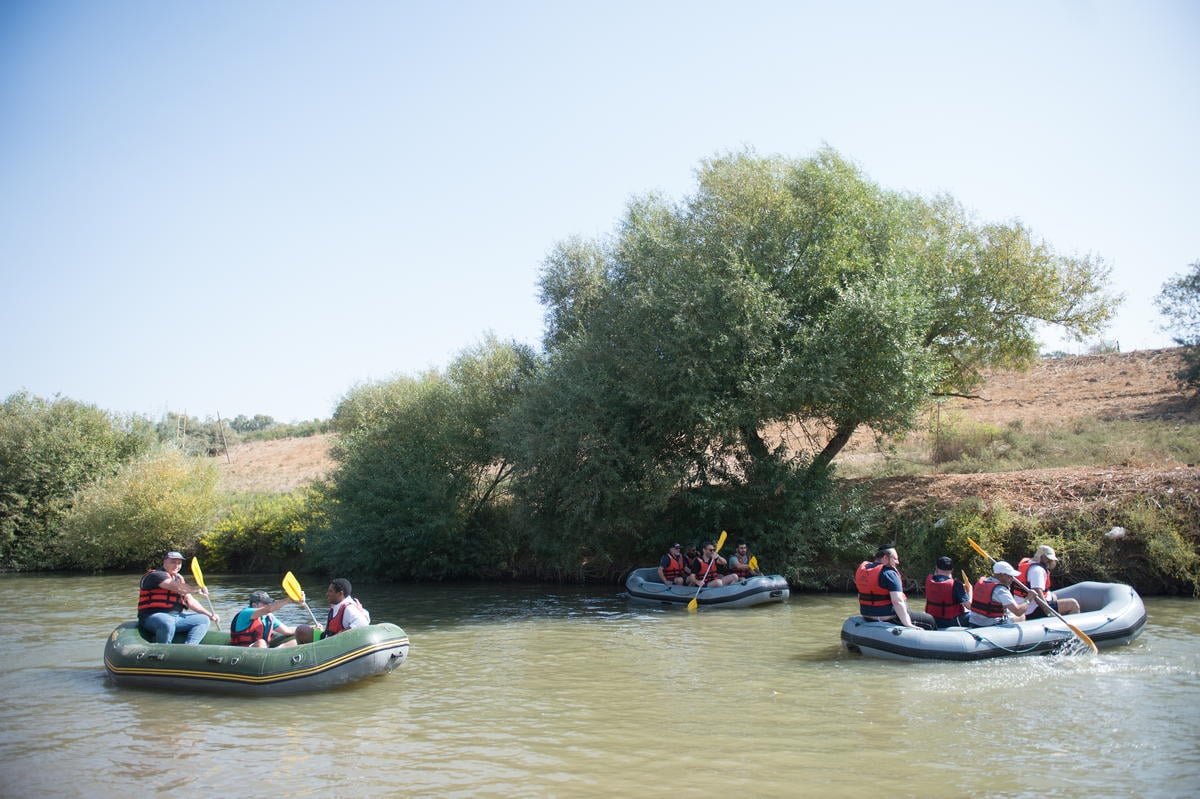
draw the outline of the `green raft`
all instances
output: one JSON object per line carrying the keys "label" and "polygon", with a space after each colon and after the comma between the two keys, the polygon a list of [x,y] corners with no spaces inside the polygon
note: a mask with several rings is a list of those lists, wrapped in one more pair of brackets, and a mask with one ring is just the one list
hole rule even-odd
{"label": "green raft", "polygon": [[249,695],[281,695],[312,691],[322,691],[393,671],[406,660],[410,643],[406,632],[395,624],[381,623],[352,629],[313,643],[281,648],[257,648],[230,646],[228,633],[210,630],[199,645],[159,644],[145,639],[134,620],[120,624],[109,637],[104,652],[104,665],[109,676],[117,685]]}

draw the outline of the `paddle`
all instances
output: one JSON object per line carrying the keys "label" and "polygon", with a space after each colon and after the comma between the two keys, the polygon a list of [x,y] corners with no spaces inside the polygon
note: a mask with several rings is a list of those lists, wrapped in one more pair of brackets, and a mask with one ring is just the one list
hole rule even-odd
{"label": "paddle", "polygon": [[[191,561],[191,572],[198,586],[207,592],[202,571],[197,557],[193,557]],[[212,605],[211,598],[206,593],[205,595],[214,617],[216,617],[215,610]],[[220,630],[219,621],[216,624],[217,629]]]}
{"label": "paddle", "polygon": [[315,616],[307,604],[304,600],[304,594],[297,580],[290,570],[285,575],[282,581],[282,586],[287,594],[293,601],[302,605],[309,613],[315,627],[320,626]]}
{"label": "paddle", "polygon": [[[1021,589],[1027,592],[1037,603],[1040,607],[1060,620],[1090,649],[1093,654],[1098,654],[1098,648],[1090,637],[1077,627],[1068,622],[1064,617],[1051,607],[1038,596],[1032,593],[1029,588],[1014,577],[1013,582]],[[968,542],[974,550],[993,564],[997,562],[972,539],[968,537]]]}
{"label": "paddle", "polygon": [[752,555],[748,563],[749,567],[752,571],[759,571],[757,557]]}
{"label": "paddle", "polygon": [[705,569],[701,582],[693,599],[689,602],[687,607],[688,611],[696,611],[698,607],[698,599],[700,592],[703,588],[710,570],[715,562],[716,558],[726,539],[727,535],[726,531],[722,531],[716,545],[713,558],[708,563]]}

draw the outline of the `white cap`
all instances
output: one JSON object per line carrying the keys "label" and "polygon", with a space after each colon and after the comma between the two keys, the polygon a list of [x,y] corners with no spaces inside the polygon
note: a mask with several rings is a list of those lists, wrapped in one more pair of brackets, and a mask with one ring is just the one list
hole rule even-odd
{"label": "white cap", "polygon": [[1051,561],[1055,562],[1059,561],[1053,548],[1047,545],[1040,545],[1036,551],[1034,556],[1034,560],[1038,560],[1043,557]]}
{"label": "white cap", "polygon": [[1013,566],[1006,561],[996,561],[993,566],[993,573],[996,574],[1007,575],[1013,577],[1018,577],[1019,573]]}

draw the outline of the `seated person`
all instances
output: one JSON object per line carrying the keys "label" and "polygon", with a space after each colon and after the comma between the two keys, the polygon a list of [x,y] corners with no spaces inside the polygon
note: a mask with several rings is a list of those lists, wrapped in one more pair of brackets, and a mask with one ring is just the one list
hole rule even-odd
{"label": "seated person", "polygon": [[736,574],[720,574],[720,568],[728,565],[726,559],[716,554],[716,546],[712,541],[707,541],[702,544],[699,556],[691,565],[692,573],[687,577],[688,585],[697,586],[718,587],[735,584],[742,579]]}
{"label": "seated person", "polygon": [[993,566],[993,576],[979,579],[973,588],[968,621],[971,627],[984,627],[1023,621],[1030,603],[1016,601],[1011,592],[1011,584],[1019,572],[1006,561],[996,561]]}
{"label": "seated person", "polygon": [[1028,592],[1015,582],[1011,590],[1016,597],[1029,600],[1032,609],[1026,614],[1026,619],[1031,620],[1049,615],[1035,597],[1039,598],[1060,614],[1072,614],[1080,612],[1078,601],[1072,598],[1059,598],[1050,591],[1051,578],[1050,571],[1057,566],[1058,561],[1054,549],[1047,545],[1040,545],[1032,558],[1023,558],[1018,565],[1018,580],[1028,588]]}
{"label": "seated person", "polygon": [[680,551],[682,546],[678,543],[673,543],[666,554],[662,556],[658,569],[658,576],[661,582],[668,585],[684,585],[686,577],[690,572]]}
{"label": "seated person", "polygon": [[251,593],[248,606],[237,613],[233,618],[230,625],[230,641],[231,645],[261,648],[295,646],[297,642],[294,638],[284,641],[280,640],[285,636],[294,635],[295,629],[282,624],[276,620],[273,614],[291,601],[287,596],[274,602],[268,593],[262,590]]}

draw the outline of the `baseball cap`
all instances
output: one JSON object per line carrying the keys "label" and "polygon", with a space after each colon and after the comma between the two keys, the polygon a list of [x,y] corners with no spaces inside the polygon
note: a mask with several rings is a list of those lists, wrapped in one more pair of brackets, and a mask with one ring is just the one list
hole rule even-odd
{"label": "baseball cap", "polygon": [[936,569],[949,570],[953,568],[953,560],[948,556],[940,556],[936,562]]}
{"label": "baseball cap", "polygon": [[180,552],[176,551],[170,551],[165,554],[164,559],[173,559],[184,560],[184,556]]}
{"label": "baseball cap", "polygon": [[993,566],[993,574],[1000,574],[1014,577],[1018,577],[1019,573],[1013,566],[1006,561],[997,561]]}
{"label": "baseball cap", "polygon": [[673,543],[668,547],[671,548],[681,548],[681,544],[677,543]]}
{"label": "baseball cap", "polygon": [[1041,545],[1036,550],[1034,558],[1036,560],[1044,557],[1051,561],[1057,562],[1058,559],[1053,548],[1047,545]]}

